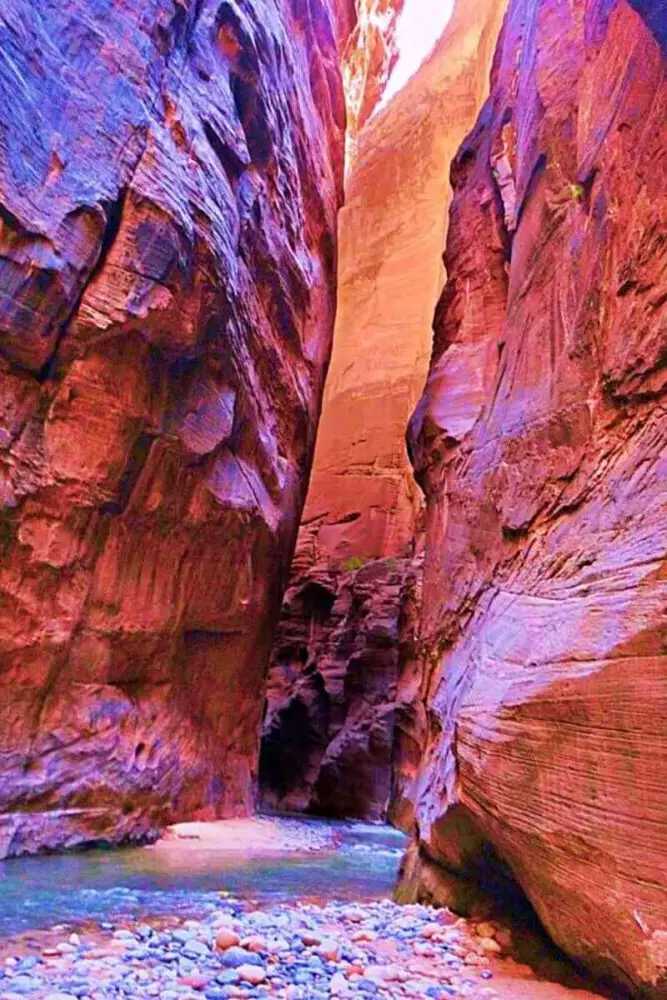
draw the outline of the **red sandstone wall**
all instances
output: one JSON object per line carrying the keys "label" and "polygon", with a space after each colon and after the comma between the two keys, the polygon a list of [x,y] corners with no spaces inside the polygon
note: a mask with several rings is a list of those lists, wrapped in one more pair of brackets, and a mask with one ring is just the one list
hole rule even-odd
{"label": "red sandstone wall", "polygon": [[504,0],[487,0],[473,5],[460,2],[432,57],[388,106],[380,110],[359,133],[356,158],[346,182],[346,203],[339,217],[340,253],[338,275],[339,293],[333,355],[329,371],[310,487],[299,540],[299,559],[311,563],[326,559],[338,563],[352,557],[381,557],[402,553],[412,540],[421,503],[405,451],[405,426],[421,391],[428,366],[433,309],[444,279],[441,263],[446,228],[441,206],[447,203],[449,164],[488,92],[488,70],[505,6]]}
{"label": "red sandstone wall", "polygon": [[[418,687],[405,634],[414,632],[416,615],[403,604],[411,600],[422,561],[412,563],[422,504],[405,451],[405,427],[427,372],[433,309],[443,281],[441,259],[450,161],[488,93],[488,71],[505,5],[504,0],[486,0],[474,5],[460,2],[434,53],[404,89],[361,128],[346,185],[346,204],[340,215],[339,299],[334,344],[310,487],[288,593],[273,656],[266,723],[263,785],[268,803],[378,818],[392,799],[395,819],[409,823],[410,805],[401,798],[403,784],[414,775],[425,725],[421,707],[411,705]],[[295,769],[293,779],[272,783],[276,758],[294,753],[288,723],[299,712],[310,732],[299,754],[305,767]],[[313,589],[323,588],[331,605],[324,621],[311,625]],[[354,772],[358,794],[347,796],[342,790]],[[374,16],[387,5],[370,4]],[[368,675],[365,683],[356,683],[360,671]],[[367,77],[367,61],[356,69]]]}
{"label": "red sandstone wall", "polygon": [[93,0],[45,3],[11,0],[0,13],[0,115],[0,747],[0,854],[146,836],[172,817],[243,812],[250,807],[266,658],[300,514],[311,457],[334,316],[336,215],[342,184],[345,112],[332,13],[326,1],[145,0],[112,6]]}
{"label": "red sandstone wall", "polygon": [[[491,99],[459,152],[452,171],[454,194],[446,258],[449,280],[436,314],[434,351],[426,389],[411,423],[411,449],[428,507],[423,616],[424,697],[431,721],[427,752],[415,789],[422,884],[442,899],[460,891],[439,865],[472,881],[501,885],[518,881],[556,942],[577,959],[653,997],[667,997],[667,575],[667,425],[665,405],[667,382],[667,93],[664,57],[657,34],[625,0],[614,3],[512,0],[495,60]],[[637,2],[650,24],[653,4]]]}
{"label": "red sandstone wall", "polygon": [[356,156],[357,137],[359,132],[369,120],[381,99],[391,72],[399,56],[396,40],[396,29],[398,18],[405,5],[405,0],[356,0],[355,8],[354,27],[350,34],[344,51],[342,68],[347,110],[347,127],[346,144],[349,169]]}
{"label": "red sandstone wall", "polygon": [[403,744],[397,749],[395,734],[409,721],[414,692],[409,666],[414,657],[419,579],[418,566],[410,559],[371,560],[367,565],[341,574],[333,571],[293,582],[286,595],[275,642],[267,692],[268,700],[260,760],[260,789],[265,807],[382,820],[401,793],[403,774],[411,762]]}

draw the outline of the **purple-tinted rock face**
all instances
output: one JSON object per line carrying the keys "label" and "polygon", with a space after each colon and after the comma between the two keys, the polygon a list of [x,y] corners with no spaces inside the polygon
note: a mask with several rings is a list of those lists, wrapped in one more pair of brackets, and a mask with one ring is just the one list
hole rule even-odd
{"label": "purple-tinted rock face", "polygon": [[452,166],[454,194],[446,258],[448,281],[436,317],[434,351],[426,391],[411,423],[411,450],[427,499],[427,534],[422,627],[430,735],[419,779],[413,790],[421,851],[411,875],[429,893],[445,900],[473,881],[502,888],[519,882],[555,941],[574,957],[651,997],[667,997],[667,658],[665,620],[667,601],[667,424],[666,420],[667,298],[667,93],[664,58],[655,31],[661,4],[636,1],[647,22],[624,0],[613,3],[511,0],[493,71],[490,101]]}
{"label": "purple-tinted rock face", "polygon": [[414,753],[410,753],[414,724],[412,712],[419,684],[413,672],[420,569],[417,559],[387,557],[348,571],[322,567],[316,576],[311,566],[301,577],[294,573],[284,603],[269,673],[267,706],[260,759],[260,790],[264,804],[271,808],[377,820],[390,816],[405,824],[403,788],[414,775]]}
{"label": "purple-tinted rock face", "polygon": [[[452,18],[427,60],[401,92],[367,121],[370,98],[379,96],[377,86],[365,90],[369,77],[384,80],[392,49],[382,46],[378,25],[391,36],[390,0],[364,0],[345,73],[356,81],[349,92],[353,160],[348,165],[345,206],[339,218],[340,252],[336,333],[308,498],[272,663],[262,759],[264,800],[278,805],[377,818],[387,811],[401,825],[410,823],[410,805],[401,793],[417,766],[425,725],[422,711],[415,706],[419,684],[405,632],[414,633],[418,620],[412,597],[422,558],[414,559],[421,522],[421,500],[405,449],[405,425],[426,377],[431,340],[431,319],[442,281],[441,259],[450,162],[488,94],[488,74],[506,0],[456,0]],[[325,614],[310,605],[318,594],[332,605]]]}
{"label": "purple-tinted rock face", "polygon": [[300,514],[329,350],[334,310],[336,210],[340,199],[345,115],[332,10],[325,0],[139,0],[126,5],[100,0],[7,0],[0,15],[0,547],[0,855],[95,840],[143,837],[169,818],[244,812],[250,805],[267,652]]}

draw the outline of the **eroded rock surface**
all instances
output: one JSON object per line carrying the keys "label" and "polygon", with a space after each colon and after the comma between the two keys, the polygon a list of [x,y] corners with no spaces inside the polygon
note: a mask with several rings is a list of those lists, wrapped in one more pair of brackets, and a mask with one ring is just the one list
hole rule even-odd
{"label": "eroded rock surface", "polygon": [[36,4],[13,0],[0,13],[2,128],[0,132],[0,545],[0,855],[90,841],[143,837],[173,817],[243,813],[250,804],[266,660],[297,527],[311,455],[334,314],[336,210],[341,196],[345,115],[334,20],[327,1],[141,0],[127,6],[88,0]]}
{"label": "eroded rock surface", "polygon": [[665,62],[655,25],[659,4],[630,4],[512,0],[494,64],[491,98],[457,156],[452,173],[454,196],[446,257],[449,280],[436,315],[434,352],[426,390],[411,423],[411,449],[428,505],[423,621],[429,739],[425,763],[414,794],[422,853],[411,873],[429,894],[452,900],[473,884],[503,888],[519,883],[557,944],[591,968],[652,997],[667,997],[667,655],[666,642],[667,566],[667,315],[667,132]]}
{"label": "eroded rock surface", "polygon": [[[260,789],[265,807],[378,820],[386,817],[390,804],[401,800],[406,765],[405,741],[398,743],[396,733],[410,733],[411,705],[417,692],[411,667],[414,661],[420,573],[413,559],[374,560],[361,568],[293,579],[285,599],[270,670],[260,763]],[[399,750],[401,767],[394,768],[394,755]]]}
{"label": "eroded rock surface", "polygon": [[342,66],[348,116],[346,142],[349,167],[356,156],[357,135],[370,118],[380,101],[392,71],[399,57],[396,39],[396,30],[398,19],[405,5],[405,0],[356,0],[353,29],[350,33],[343,57]]}
{"label": "eroded rock surface", "polygon": [[[292,808],[314,808],[338,815],[383,816],[388,802],[395,822],[410,824],[411,806],[402,789],[415,775],[426,725],[413,662],[397,643],[402,619],[416,624],[410,596],[420,573],[421,500],[405,450],[405,427],[427,372],[433,310],[443,279],[441,260],[445,222],[442,212],[450,161],[488,92],[488,71],[504,8],[504,0],[490,0],[474,5],[459,3],[432,56],[399,94],[362,127],[346,188],[346,204],[340,215],[339,299],[334,347],[310,488],[269,684],[269,704],[264,736],[264,800]],[[332,606],[311,637],[311,609],[303,594],[320,594]],[[373,17],[389,16],[389,6],[371,5]],[[359,712],[359,702],[370,699],[372,711]],[[384,771],[393,760],[393,775]],[[374,636],[385,636],[377,647]]]}
{"label": "eroded rock surface", "polygon": [[338,306],[334,344],[308,497],[299,539],[299,551],[313,563],[401,555],[413,541],[421,504],[405,449],[405,427],[422,390],[431,349],[433,312],[444,278],[441,258],[445,236],[449,165],[488,94],[488,72],[505,5],[501,0],[472,4],[460,2],[430,59],[386,107],[381,108],[360,132],[356,160],[347,179],[345,205],[339,216]]}

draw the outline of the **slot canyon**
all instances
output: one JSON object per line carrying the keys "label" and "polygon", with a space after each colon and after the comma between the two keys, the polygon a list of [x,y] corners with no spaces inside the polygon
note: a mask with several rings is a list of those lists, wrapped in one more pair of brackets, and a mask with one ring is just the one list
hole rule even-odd
{"label": "slot canyon", "polygon": [[401,997],[489,1000],[667,1000],[667,6],[664,0],[134,0],[5,0],[0,22],[0,1000]]}

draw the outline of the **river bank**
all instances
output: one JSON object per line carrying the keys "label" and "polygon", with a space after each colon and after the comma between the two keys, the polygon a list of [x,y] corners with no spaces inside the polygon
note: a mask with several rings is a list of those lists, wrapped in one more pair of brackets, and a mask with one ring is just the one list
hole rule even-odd
{"label": "river bank", "polygon": [[447,911],[421,906],[399,906],[387,900],[362,904],[284,905],[266,910],[246,909],[241,901],[226,899],[202,920],[167,920],[116,927],[109,925],[74,931],[66,926],[6,943],[1,950],[0,1000],[114,1000],[155,997],[167,1000],[279,997],[306,1000],[323,1000],[330,997],[431,998],[469,997],[473,1000],[593,1000],[594,994],[539,980],[531,970],[506,957],[511,949],[511,935],[496,923],[478,924],[458,919]]}
{"label": "river bank", "polygon": [[259,817],[248,820],[231,820],[220,823],[182,824],[171,828],[160,841],[150,846],[92,850],[11,859],[0,864],[0,938],[64,923],[78,926],[89,922],[142,920],[165,915],[198,916],[216,905],[221,890],[259,907],[301,901],[380,899],[391,894],[405,843],[404,836],[391,828],[360,823],[284,817]]}
{"label": "river bank", "polygon": [[[153,888],[124,909],[113,895],[95,895],[95,918],[69,905],[69,918],[47,926],[34,924],[0,938],[0,1000],[141,1000],[153,997],[170,1000],[279,997],[294,1000],[322,1000],[330,997],[501,1000],[596,1000],[566,967],[551,969],[551,981],[513,958],[513,933],[496,922],[465,921],[448,911],[422,906],[399,906],[388,898],[400,855],[395,832],[358,824],[322,823],[274,818],[219,823],[180,825],[138,856],[142,880]],[[69,895],[72,905],[102,890],[85,884],[95,860],[81,856],[67,859],[48,858],[6,863],[0,871],[0,903],[4,877],[16,879],[45,863],[42,873],[66,872],[84,882],[52,887]],[[127,893],[130,882],[120,854],[107,852],[105,874],[119,879]],[[180,912],[175,911],[174,885],[189,886]],[[229,891],[230,872],[242,873],[243,893]],[[200,872],[206,872],[206,892],[201,891]],[[291,881],[274,881],[286,870]],[[131,871],[139,863],[134,852]]]}

